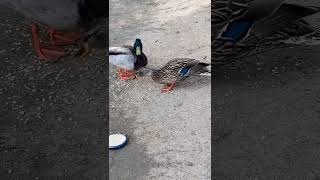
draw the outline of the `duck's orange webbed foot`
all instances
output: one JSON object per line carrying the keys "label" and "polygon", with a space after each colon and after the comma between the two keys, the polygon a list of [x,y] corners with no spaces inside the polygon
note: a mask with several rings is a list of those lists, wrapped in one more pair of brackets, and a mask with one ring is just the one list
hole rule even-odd
{"label": "duck's orange webbed foot", "polygon": [[165,87],[161,89],[161,92],[164,93],[172,91],[176,85],[175,81],[174,83],[169,84],[165,86]]}
{"label": "duck's orange webbed foot", "polygon": [[136,79],[137,78],[136,74],[132,71],[124,70],[124,71],[123,73],[121,69],[118,69],[118,72],[121,80],[125,81],[128,80]]}
{"label": "duck's orange webbed foot", "polygon": [[40,59],[41,58],[42,60],[51,61],[56,61],[65,55],[65,53],[63,49],[55,46],[46,45],[42,43],[39,36],[38,25],[34,23],[32,25],[32,39],[33,45]]}
{"label": "duck's orange webbed foot", "polygon": [[76,39],[77,41],[80,37],[80,33],[76,32],[64,32],[55,30],[51,28],[48,28],[47,30],[47,34],[49,37],[51,42],[55,44],[54,45],[62,46],[67,45],[71,45],[76,43]]}

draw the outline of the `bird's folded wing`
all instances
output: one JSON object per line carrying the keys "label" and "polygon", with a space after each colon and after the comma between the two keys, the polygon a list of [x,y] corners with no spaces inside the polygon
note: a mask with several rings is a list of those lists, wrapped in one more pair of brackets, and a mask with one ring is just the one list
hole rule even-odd
{"label": "bird's folded wing", "polygon": [[124,54],[128,54],[126,55],[132,54],[131,50],[127,47],[109,47],[109,55],[115,55]]}

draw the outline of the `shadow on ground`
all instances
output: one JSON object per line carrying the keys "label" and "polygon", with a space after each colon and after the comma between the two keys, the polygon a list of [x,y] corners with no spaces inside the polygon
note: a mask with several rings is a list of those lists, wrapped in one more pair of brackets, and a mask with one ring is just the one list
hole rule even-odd
{"label": "shadow on ground", "polygon": [[229,179],[310,179],[320,178],[319,148],[320,134],[320,74],[319,47],[295,47],[290,49],[282,49],[271,52],[223,67],[215,69],[214,98],[215,109],[214,114],[214,141],[213,154],[215,154],[215,177],[220,180]]}
{"label": "shadow on ground", "polygon": [[0,38],[0,57],[1,61],[0,72],[0,148],[1,166],[0,173],[1,179],[50,179],[54,178],[63,179],[106,179],[108,165],[106,140],[107,130],[106,123],[107,119],[106,114],[108,89],[107,68],[104,52],[95,52],[83,62],[75,61],[60,61],[56,63],[40,63],[31,46],[28,22],[16,14],[8,10],[2,10],[0,15],[2,20],[0,27],[2,34]]}

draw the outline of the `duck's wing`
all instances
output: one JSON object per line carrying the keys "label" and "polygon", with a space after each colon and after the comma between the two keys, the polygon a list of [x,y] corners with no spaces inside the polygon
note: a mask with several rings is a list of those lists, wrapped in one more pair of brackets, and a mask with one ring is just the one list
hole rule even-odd
{"label": "duck's wing", "polygon": [[285,1],[286,0],[255,0],[251,2],[250,1],[249,7],[247,10],[247,12],[240,18],[254,21],[258,21],[262,19],[267,18],[275,13],[282,5]]}
{"label": "duck's wing", "polygon": [[172,61],[176,64],[176,66],[175,70],[179,79],[181,79],[181,80],[187,77],[195,74],[199,74],[207,72],[209,72],[211,68],[207,68],[211,66],[211,64],[207,63],[200,62],[199,60],[187,58],[180,58]]}
{"label": "duck's wing", "polygon": [[193,66],[198,63],[195,59],[185,58],[174,58],[176,59],[172,59],[165,64],[164,66],[159,69],[154,71],[152,74],[152,79],[157,82],[160,83],[170,83],[181,80],[185,77],[181,76],[181,73],[188,73],[189,69],[183,69],[191,66]]}
{"label": "duck's wing", "polygon": [[109,55],[109,63],[114,65],[118,67],[119,68],[127,70],[134,70],[134,62],[136,59],[136,57],[132,55],[125,55],[121,54],[119,55]]}
{"label": "duck's wing", "polygon": [[269,17],[255,23],[251,31],[253,33],[260,38],[264,38],[282,30],[283,29],[288,27],[299,20],[307,16],[313,15],[314,14],[320,12],[320,8],[316,7],[308,7],[297,5],[291,4],[287,4],[285,3],[275,12],[270,16]]}
{"label": "duck's wing", "polygon": [[307,7],[291,4],[283,3],[283,0],[256,0],[251,3],[248,7],[247,11],[236,18],[230,17],[234,19],[225,19],[226,23],[225,27],[221,28],[220,31],[215,33],[214,38],[215,39],[221,38],[226,39],[231,39],[237,41],[241,41],[248,38],[251,33],[255,34],[255,36],[250,37],[248,41],[251,41],[258,37],[261,39],[271,35],[277,32],[291,24],[296,21],[302,18],[319,12],[320,8],[316,7]]}
{"label": "duck's wing", "polygon": [[218,0],[213,2],[213,12],[212,21],[214,30],[213,37],[215,38],[221,35],[222,31],[225,27],[229,23],[239,19],[242,19],[246,21],[253,22],[260,20],[271,15],[283,4],[284,0],[234,0],[230,1],[226,0]]}
{"label": "duck's wing", "polygon": [[277,33],[273,36],[271,38],[272,41],[280,39],[280,41],[287,45],[304,45],[308,46],[319,45],[320,43],[320,29],[317,27],[312,26],[312,25],[305,21],[305,20],[302,19],[292,24],[288,27],[281,31],[281,33]]}
{"label": "duck's wing", "polygon": [[136,60],[136,56],[133,55],[132,52],[131,46],[121,46],[119,47],[109,47],[109,63],[114,65],[122,69],[130,70],[134,70],[134,64]]}
{"label": "duck's wing", "polygon": [[158,72],[158,82],[162,82],[169,83],[178,81],[182,81],[188,77],[196,74],[209,73],[211,72],[211,68],[208,68],[212,65],[211,64],[200,62],[199,60],[187,58],[175,58],[177,59],[173,59],[170,61],[160,70],[162,72]]}
{"label": "duck's wing", "polygon": [[242,18],[253,20],[258,20],[266,17],[273,14],[284,2],[286,0],[230,0],[217,0],[212,3],[212,21],[213,25],[224,24],[237,19]]}
{"label": "duck's wing", "polygon": [[235,0],[231,1],[227,0],[217,0],[212,2],[212,16],[211,20],[212,26],[212,37],[214,38],[218,37],[221,33],[221,32],[229,22],[241,17],[246,13],[249,8],[250,2],[254,1],[252,0]]}
{"label": "duck's wing", "polygon": [[[240,43],[233,47],[224,47],[224,40],[217,38],[213,40],[213,52],[212,52],[214,61],[213,62],[214,65],[222,65],[246,57],[271,50],[276,48],[280,48],[285,46],[284,41],[291,38],[291,40],[286,42],[287,44],[300,43],[303,41],[308,42],[312,41],[313,44],[320,44],[315,41],[313,37],[317,37],[316,41],[319,41],[319,31],[305,22],[302,18],[319,12],[320,8],[314,7],[307,7],[283,3],[281,7],[270,16],[269,17],[256,22],[250,30],[246,38],[243,39]],[[297,41],[301,37],[305,38],[301,41]],[[290,37],[294,37],[293,39]]]}
{"label": "duck's wing", "polygon": [[227,23],[232,20],[240,17],[244,15],[247,11],[249,7],[250,2],[254,1],[252,0],[235,0],[231,1],[227,0],[217,0],[212,2],[212,20],[211,20],[214,26]]}
{"label": "duck's wing", "polygon": [[172,71],[176,71],[178,72],[181,68],[188,67],[192,67],[198,64],[199,62],[199,61],[194,59],[188,58],[175,58],[171,60],[163,67],[163,69],[167,69]]}
{"label": "duck's wing", "polygon": [[132,55],[132,50],[131,46],[121,46],[117,47],[109,47],[109,55]]}
{"label": "duck's wing", "polygon": [[199,64],[206,64],[204,63],[200,63],[200,61],[195,59],[187,58],[175,58],[177,59],[173,59],[167,63],[163,69],[174,75],[178,78],[182,78],[182,79],[190,75],[190,72],[193,72],[192,73],[199,70],[200,67]]}

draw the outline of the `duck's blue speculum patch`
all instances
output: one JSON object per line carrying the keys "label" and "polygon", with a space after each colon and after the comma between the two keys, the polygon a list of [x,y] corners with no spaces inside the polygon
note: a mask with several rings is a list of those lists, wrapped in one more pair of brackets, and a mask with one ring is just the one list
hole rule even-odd
{"label": "duck's blue speculum patch", "polygon": [[237,42],[245,37],[250,29],[252,27],[253,23],[252,21],[244,20],[237,20],[230,23],[229,24],[226,29],[227,30],[223,32],[221,36],[222,38],[227,39],[232,41]]}
{"label": "duck's blue speculum patch", "polygon": [[179,71],[179,75],[180,74],[183,76],[187,76],[189,72],[190,68],[184,67],[183,69],[182,67]]}

